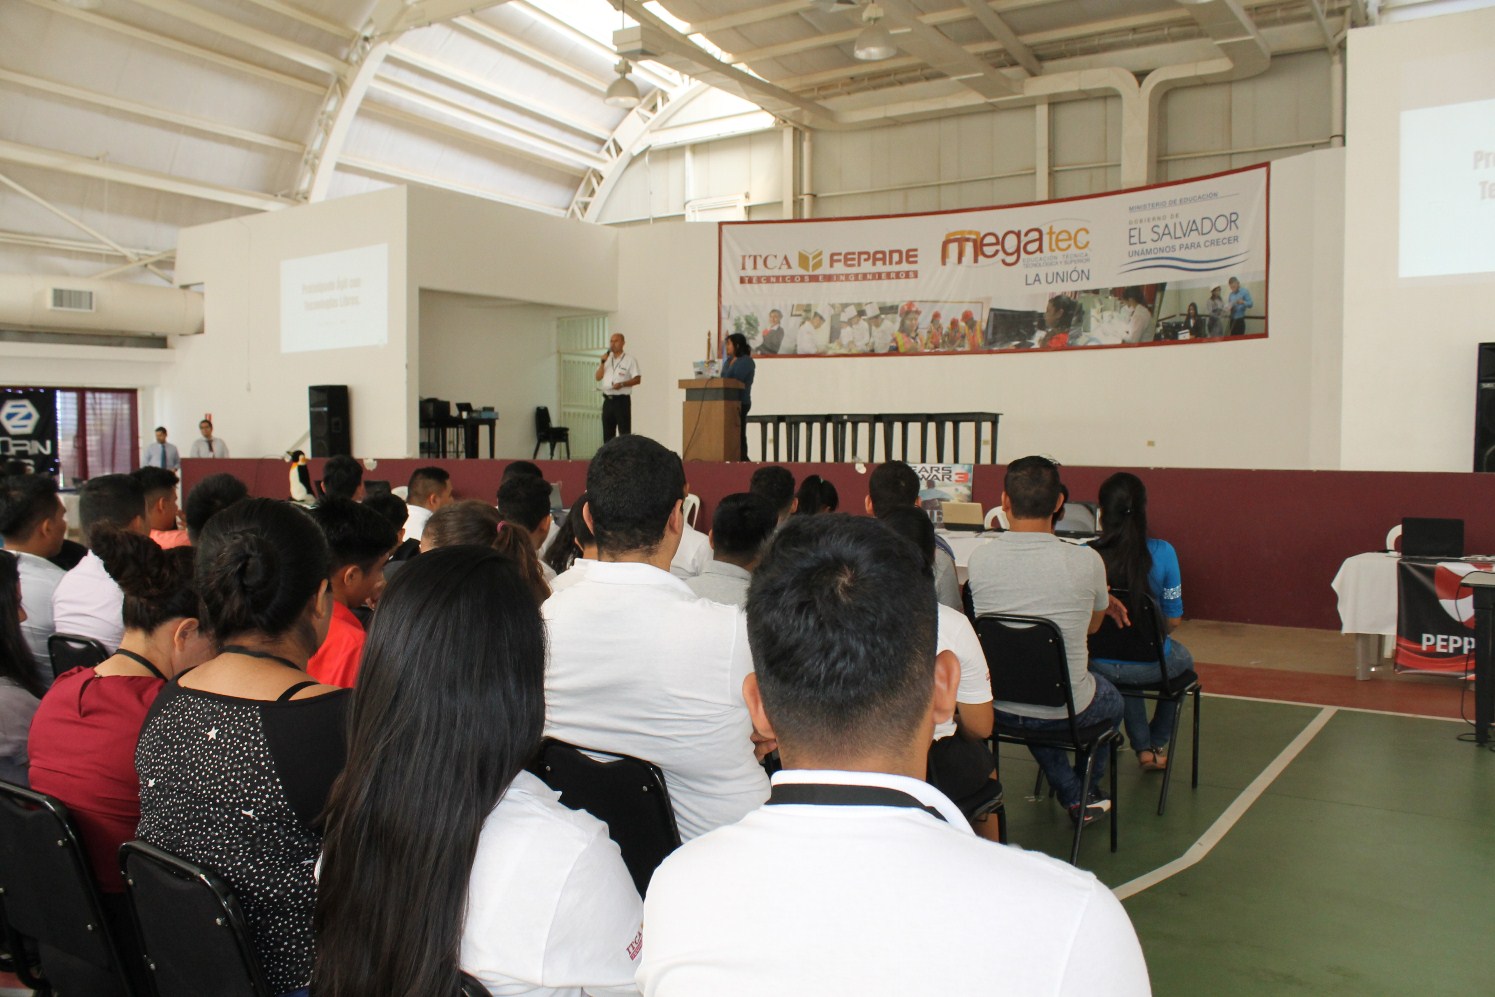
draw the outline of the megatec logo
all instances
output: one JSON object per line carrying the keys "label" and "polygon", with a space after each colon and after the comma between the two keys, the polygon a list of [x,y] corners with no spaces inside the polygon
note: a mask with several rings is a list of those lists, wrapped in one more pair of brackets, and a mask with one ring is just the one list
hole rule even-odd
{"label": "megatec logo", "polygon": [[28,399],[20,398],[13,398],[5,401],[0,407],[0,425],[11,435],[22,436],[31,433],[40,420],[40,413]]}
{"label": "megatec logo", "polygon": [[1010,229],[1000,233],[975,230],[952,231],[946,234],[941,247],[941,265],[982,265],[992,260],[1006,267],[1014,267],[1026,256],[1087,251],[1090,247],[1089,227],[1057,228],[1051,224],[1046,228]]}

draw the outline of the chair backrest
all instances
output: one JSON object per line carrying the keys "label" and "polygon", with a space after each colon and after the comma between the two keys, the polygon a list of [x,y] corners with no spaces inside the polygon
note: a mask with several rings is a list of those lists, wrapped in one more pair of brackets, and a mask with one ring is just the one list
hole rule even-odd
{"label": "chair backrest", "polygon": [[683,501],[683,513],[686,521],[690,526],[695,527],[698,516],[701,503],[700,496],[693,494],[688,494]]}
{"label": "chair backrest", "polygon": [[989,666],[994,699],[999,702],[1067,709],[1073,728],[1074,708],[1069,672],[1062,634],[1056,625],[1046,618],[1013,614],[989,614],[976,618],[976,631]]}
{"label": "chair backrest", "polygon": [[120,863],[141,941],[158,997],[199,997],[210,993],[216,997],[270,997],[243,914],[232,892],[216,873],[142,841],[131,841],[120,846]]}
{"label": "chair backrest", "polygon": [[120,967],[95,884],[75,828],[65,806],[53,797],[0,781],[0,891],[4,896],[6,917],[14,931],[99,968],[117,974]]}
{"label": "chair backrest", "polygon": [[983,526],[988,530],[992,529],[995,523],[999,529],[1005,530],[1010,529],[1004,511],[999,505],[988,511],[985,516]]}
{"label": "chair backrest", "polygon": [[[1088,638],[1090,657],[1119,661],[1155,663],[1163,679],[1157,686],[1165,693],[1170,692],[1164,652],[1166,637],[1161,613],[1150,594],[1143,593],[1139,608],[1131,612],[1131,625],[1121,629],[1109,615],[1104,619],[1099,630]],[[1113,588],[1110,593],[1127,606],[1131,606],[1128,590]]]}
{"label": "chair backrest", "polygon": [[48,651],[54,678],[76,667],[93,667],[109,657],[109,653],[102,643],[95,639],[79,635],[56,633],[48,638]]}
{"label": "chair backrest", "polygon": [[573,809],[585,810],[608,825],[610,835],[619,847],[641,897],[644,893],[655,869],[681,842],[662,771],[652,763],[629,756],[585,749],[551,738],[545,739],[530,770],[560,794],[560,802]]}
{"label": "chair backrest", "polygon": [[538,436],[542,436],[549,431],[552,425],[551,417],[547,406],[538,406],[535,410],[535,420],[536,432]]}

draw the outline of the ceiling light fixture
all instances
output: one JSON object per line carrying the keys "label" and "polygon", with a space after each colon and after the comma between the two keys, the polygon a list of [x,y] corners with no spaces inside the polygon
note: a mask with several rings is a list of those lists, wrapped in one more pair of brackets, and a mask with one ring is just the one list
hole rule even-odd
{"label": "ceiling light fixture", "polygon": [[608,88],[604,96],[604,103],[609,106],[625,109],[634,109],[641,103],[640,91],[629,77],[632,66],[626,59],[620,59],[615,68],[619,75]]}
{"label": "ceiling light fixture", "polygon": [[877,2],[867,3],[862,16],[864,27],[854,40],[853,53],[856,59],[864,61],[875,61],[887,59],[895,55],[897,51],[890,32],[881,22],[883,14]]}

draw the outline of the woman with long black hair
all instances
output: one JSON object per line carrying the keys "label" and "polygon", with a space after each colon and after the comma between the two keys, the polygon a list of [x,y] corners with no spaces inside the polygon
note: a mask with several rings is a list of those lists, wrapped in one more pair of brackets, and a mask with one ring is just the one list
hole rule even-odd
{"label": "woman with long black hair", "polygon": [[744,384],[740,401],[740,450],[738,461],[748,460],[747,439],[747,419],[751,406],[751,390],[755,375],[756,364],[751,355],[752,349],[745,336],[740,333],[732,333],[726,337],[726,361],[721,370],[721,377],[739,380]]}
{"label": "woman with long black hair", "polygon": [[26,617],[22,604],[18,560],[14,554],[0,549],[0,779],[27,786],[27,740],[31,722],[44,690],[20,628]]}
{"label": "woman with long black hair", "polygon": [[[1183,613],[1181,577],[1177,555],[1171,544],[1148,536],[1146,487],[1136,475],[1120,471],[1103,481],[1099,492],[1100,536],[1092,545],[1104,560],[1109,587],[1126,590],[1128,612],[1134,625],[1139,622],[1142,596],[1149,593],[1159,609],[1165,634],[1180,624]],[[1160,771],[1167,767],[1167,748],[1173,734],[1177,711],[1174,701],[1159,701],[1150,722],[1146,713],[1146,699],[1124,695],[1124,723],[1129,741],[1143,770]],[[1118,684],[1135,685],[1157,683],[1161,678],[1157,662],[1130,662],[1091,658],[1091,669]],[[1164,636],[1164,664],[1170,678],[1193,668],[1192,654],[1178,640]]]}
{"label": "woman with long black hair", "polygon": [[569,810],[523,766],[535,754],[544,724],[545,635],[539,611],[514,563],[488,547],[456,546],[426,552],[403,568],[385,592],[371,628],[349,725],[348,764],[329,801],[317,907],[317,960],[312,991],[319,997],[455,994],[461,969],[476,977],[495,993],[565,995],[606,992],[633,993],[642,905],[607,827],[587,813]]}

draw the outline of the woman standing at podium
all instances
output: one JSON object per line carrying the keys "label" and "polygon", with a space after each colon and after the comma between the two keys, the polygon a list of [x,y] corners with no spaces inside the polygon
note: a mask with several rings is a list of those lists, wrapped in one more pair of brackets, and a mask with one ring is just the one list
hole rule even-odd
{"label": "woman standing at podium", "polygon": [[748,460],[747,439],[747,418],[751,404],[751,389],[755,373],[755,362],[751,355],[751,348],[743,334],[734,332],[727,337],[725,347],[727,359],[721,370],[721,377],[741,381],[744,386],[741,393],[740,408],[740,450],[738,460],[744,461]]}

